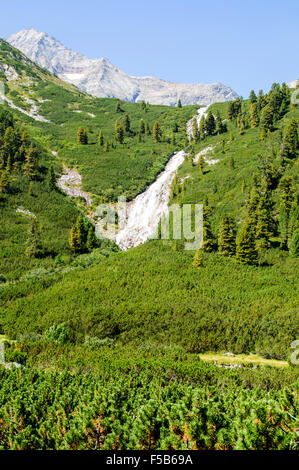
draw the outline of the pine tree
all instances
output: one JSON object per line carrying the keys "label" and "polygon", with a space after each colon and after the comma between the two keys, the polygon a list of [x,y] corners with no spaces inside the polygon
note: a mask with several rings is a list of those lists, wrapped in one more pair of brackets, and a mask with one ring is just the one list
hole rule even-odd
{"label": "pine tree", "polygon": [[284,151],[283,156],[287,158],[295,158],[297,153],[298,147],[298,126],[297,122],[295,118],[292,118],[286,130],[283,142]]}
{"label": "pine tree", "polygon": [[102,131],[100,129],[99,133],[98,140],[99,145],[102,146],[104,145],[104,139]]}
{"label": "pine tree", "polygon": [[122,144],[124,141],[124,131],[122,127],[118,124],[115,129],[115,139],[117,143]]}
{"label": "pine tree", "polygon": [[38,152],[37,148],[33,147],[31,147],[26,150],[26,153],[25,158],[26,162],[24,166],[24,173],[26,177],[30,180],[32,180],[36,178],[38,171]]}
{"label": "pine tree", "polygon": [[259,90],[257,101],[257,105],[258,111],[261,111],[265,104],[265,100],[263,94],[263,90]]}
{"label": "pine tree", "polygon": [[48,171],[47,178],[47,186],[50,191],[52,191],[56,190],[56,178],[54,170],[52,166],[51,166]]}
{"label": "pine tree", "polygon": [[209,111],[208,112],[206,120],[206,131],[208,135],[212,135],[215,133],[215,129],[216,127],[214,115]]}
{"label": "pine tree", "polygon": [[94,229],[91,225],[88,231],[86,246],[88,251],[90,252],[95,248],[98,246],[98,240],[95,234]]}
{"label": "pine tree", "polygon": [[263,109],[262,111],[261,120],[261,126],[266,132],[268,131],[272,131],[273,127],[273,121],[274,117],[272,107],[271,109],[270,105],[266,105]]}
{"label": "pine tree", "polygon": [[7,170],[4,170],[0,172],[0,194],[4,194],[9,192],[9,188],[10,180]]}
{"label": "pine tree", "polygon": [[198,159],[198,160],[197,164],[200,170],[201,174],[205,173],[204,172],[204,165],[205,163],[203,155],[200,155]]}
{"label": "pine tree", "polygon": [[124,123],[123,125],[124,131],[127,135],[128,134],[131,132],[130,126],[131,124],[130,119],[127,113],[124,117]]}
{"label": "pine tree", "polygon": [[71,249],[74,253],[78,253],[81,252],[82,246],[82,241],[80,237],[80,234],[76,226],[73,226],[70,232],[69,245]]}
{"label": "pine tree", "polygon": [[223,216],[221,220],[218,238],[218,247],[219,253],[225,256],[234,256],[236,249],[235,237],[236,239],[235,232],[235,225],[232,218],[227,216]]}
{"label": "pine tree", "polygon": [[151,133],[149,125],[149,124],[146,120],[145,127],[145,135],[149,136]]}
{"label": "pine tree", "polygon": [[156,143],[160,142],[161,138],[161,130],[158,122],[157,120],[154,124],[153,129],[153,136],[154,140]]}
{"label": "pine tree", "polygon": [[259,123],[259,119],[258,112],[257,103],[255,102],[253,102],[250,107],[250,121],[252,129],[257,127]]}
{"label": "pine tree", "polygon": [[143,120],[141,120],[139,124],[139,134],[145,134],[145,125]]}
{"label": "pine tree", "polygon": [[182,104],[180,99],[179,98],[177,105],[178,108],[182,108]]}
{"label": "pine tree", "polygon": [[77,136],[77,141],[79,145],[86,145],[87,143],[87,134],[82,126],[78,129]]}
{"label": "pine tree", "polygon": [[295,191],[296,193],[295,184],[293,178],[290,176],[285,176],[280,179],[279,186],[278,185],[281,194],[281,198],[285,206],[287,212],[289,213],[290,210],[295,197]]}
{"label": "pine tree", "polygon": [[140,104],[141,109],[144,111],[146,110],[146,104],[144,100],[142,100]]}
{"label": "pine tree", "polygon": [[249,220],[245,220],[241,228],[238,233],[236,241],[236,259],[239,263],[243,264],[256,265],[257,263],[257,253],[255,245],[255,240],[254,227]]}
{"label": "pine tree", "polygon": [[199,250],[196,250],[193,262],[193,266],[197,268],[198,267],[202,267],[203,265],[203,250],[201,249],[197,249]]}
{"label": "pine tree", "polygon": [[122,111],[121,107],[119,102],[117,102],[115,112],[117,113],[121,113]]}
{"label": "pine tree", "polygon": [[227,108],[227,119],[231,121],[234,119],[234,108],[233,103],[231,100],[229,103],[228,101]]}
{"label": "pine tree", "polygon": [[282,202],[280,206],[279,221],[279,228],[280,242],[280,246],[282,249],[286,249],[288,245],[289,222],[289,216],[284,203]]}
{"label": "pine tree", "polygon": [[198,140],[198,129],[197,120],[195,117],[192,122],[192,134],[195,144]]}
{"label": "pine tree", "polygon": [[203,211],[203,249],[205,252],[209,252],[213,251],[216,247],[216,241],[211,229],[211,226],[210,219],[212,211],[210,207],[204,206]]}
{"label": "pine tree", "polygon": [[200,133],[200,137],[204,139],[206,131],[206,120],[204,115],[202,115],[200,122],[199,129]]}
{"label": "pine tree", "polygon": [[257,102],[257,98],[255,93],[254,90],[251,90],[249,97],[249,99],[251,103],[252,105],[252,103],[256,103]]}
{"label": "pine tree", "polygon": [[298,258],[299,256],[299,229],[297,229],[293,234],[291,242],[290,251],[290,256],[293,258]]}
{"label": "pine tree", "polygon": [[215,133],[218,134],[218,135],[223,133],[224,131],[224,126],[221,119],[219,110],[216,111],[215,128]]}
{"label": "pine tree", "polygon": [[257,250],[270,247],[270,239],[273,234],[272,231],[273,221],[271,217],[270,208],[270,203],[266,196],[261,197],[257,208],[256,215],[256,223],[255,234],[256,246]]}
{"label": "pine tree", "polygon": [[28,231],[28,237],[26,243],[27,247],[26,248],[25,253],[27,257],[37,257],[35,258],[42,256],[43,252],[43,250],[41,240],[41,229],[36,220],[34,220],[31,224]]}

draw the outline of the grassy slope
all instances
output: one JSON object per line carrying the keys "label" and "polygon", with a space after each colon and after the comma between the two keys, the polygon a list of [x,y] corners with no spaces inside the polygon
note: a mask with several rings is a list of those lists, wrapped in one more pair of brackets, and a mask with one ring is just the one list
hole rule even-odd
{"label": "grassy slope", "polygon": [[[19,74],[19,79],[7,82],[3,73],[0,71],[0,79],[6,81],[6,94],[18,106],[27,110],[31,109],[24,97],[35,100],[39,107],[39,113],[51,123],[38,122],[17,112],[31,134],[37,138],[43,146],[51,150],[58,150],[60,157],[68,166],[75,166],[82,172],[84,189],[108,200],[117,200],[118,194],[125,194],[129,200],[142,191],[159,173],[172,153],[183,145],[186,121],[194,115],[198,106],[187,106],[183,108],[173,108],[165,106],[147,106],[146,110],[142,110],[139,104],[125,103],[120,102],[122,112],[116,113],[116,105],[119,100],[94,98],[65,83],[27,59],[18,51],[10,46],[4,41],[0,40],[0,61],[14,67]],[[118,145],[107,153],[97,143],[98,132],[101,128],[106,142],[112,144],[114,140],[114,126],[117,119],[122,123],[125,113],[130,116],[132,134],[126,136],[124,144]],[[144,136],[141,143],[136,142],[140,119],[148,122],[151,130],[156,119],[160,123],[164,136],[161,143],[154,145],[152,136]],[[77,130],[82,125],[89,133],[89,146],[77,146]],[[169,143],[175,121],[180,128],[176,135],[176,146]]]}
{"label": "grassy slope", "polygon": [[[235,352],[260,352],[269,357],[286,358],[288,346],[295,335],[296,300],[294,296],[297,261],[286,258],[284,252],[269,250],[264,260],[268,265],[254,268],[238,266],[233,260],[226,260],[215,254],[206,257],[204,270],[196,270],[191,266],[193,253],[172,251],[170,242],[153,242],[123,254],[117,254],[89,270],[67,273],[38,275],[30,281],[4,287],[0,295],[5,305],[1,322],[5,331],[12,335],[27,331],[42,331],[54,323],[65,321],[72,326],[79,341],[87,334],[102,336],[113,333],[122,342],[138,343],[148,339],[181,345],[191,351],[201,351],[230,349]],[[69,86],[61,87],[56,78],[38,68],[36,74],[44,81],[37,80],[36,93],[52,101],[41,104],[40,111],[44,116],[58,122],[49,124],[37,123],[27,118],[28,126],[39,141],[49,148],[56,148],[64,159],[72,165],[77,163],[85,176],[85,185],[90,188],[96,180],[109,189],[115,189],[113,197],[125,188],[131,177],[133,185],[127,186],[131,196],[147,183],[149,174],[153,177],[152,167],[147,175],[142,164],[136,173],[137,165],[126,166],[129,158],[126,152],[140,153],[140,159],[149,157],[143,154],[144,147],[158,149],[158,153],[151,156],[153,162],[156,157],[167,156],[168,143],[153,145],[151,138],[137,147],[136,137],[127,140],[127,144],[98,159],[90,148],[102,153],[97,145],[77,148],[75,131],[79,125],[90,123],[93,138],[99,126],[112,138],[114,120],[120,115],[115,112],[115,101],[90,98]],[[216,147],[213,158],[220,158],[221,162],[200,177],[198,168],[187,161],[181,168],[179,176],[189,176],[182,202],[202,202],[204,193],[208,194],[210,204],[214,207],[214,230],[221,215],[231,213],[240,219],[247,194],[242,194],[240,188],[243,178],[250,189],[252,175],[257,169],[259,152],[264,154],[269,145],[269,139],[264,144],[259,141],[259,130],[246,130],[245,136],[239,136],[233,125],[228,124],[236,139],[228,144],[229,134],[209,138],[196,146],[196,151],[225,139],[225,154],[221,152],[220,146]],[[163,107],[151,107],[146,116],[154,121],[157,117],[168,132],[175,119],[185,121],[181,128],[181,140],[188,113],[194,113],[194,108],[171,109]],[[120,104],[132,116],[132,127],[135,131],[143,112],[139,105]],[[83,123],[82,114],[74,113],[75,108],[95,113],[96,119],[86,115]],[[237,166],[233,172],[229,169],[228,160],[232,155]],[[270,138],[274,150],[277,145],[275,131]],[[218,108],[224,118],[225,104],[213,105]],[[286,170],[297,176],[295,165]],[[293,114],[298,118],[298,109],[288,114],[285,120]],[[107,172],[107,163],[116,172]],[[105,183],[100,175],[106,176]]]}

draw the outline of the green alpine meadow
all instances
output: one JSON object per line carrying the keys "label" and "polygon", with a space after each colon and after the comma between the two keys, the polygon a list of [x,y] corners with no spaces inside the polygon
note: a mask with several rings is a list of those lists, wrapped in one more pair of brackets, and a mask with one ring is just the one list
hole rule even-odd
{"label": "green alpine meadow", "polygon": [[[114,88],[104,96],[90,90],[97,74],[80,79],[85,58],[77,72],[78,57],[70,56],[71,66],[64,72],[59,50],[53,49],[58,65],[54,72],[47,61],[39,62],[43,49],[32,60],[25,43],[34,39],[37,33],[27,29],[20,37],[0,41],[0,451],[101,450],[116,452],[111,462],[116,462],[118,451],[173,451],[298,450],[299,436],[298,414],[299,312],[298,306],[299,230],[299,80],[288,84],[272,77],[273,84],[266,90],[252,89],[245,98],[216,86],[219,94],[194,99],[200,93],[189,87],[171,105],[164,102],[160,82],[151,85],[153,77],[115,79],[114,87],[140,80],[145,99],[120,98]],[[123,221],[118,210],[121,197],[127,202],[127,217]],[[202,243],[191,245],[197,229],[202,233]],[[188,208],[191,236],[187,234],[184,208]],[[171,208],[180,211],[179,222]],[[106,63],[102,80],[110,70]],[[46,46],[55,40],[46,36]],[[65,49],[63,58],[74,52]]]}

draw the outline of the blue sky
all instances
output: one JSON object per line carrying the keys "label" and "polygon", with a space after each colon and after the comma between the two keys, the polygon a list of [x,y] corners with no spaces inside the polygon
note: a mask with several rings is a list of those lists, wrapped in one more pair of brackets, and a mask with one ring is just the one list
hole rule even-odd
{"label": "blue sky", "polygon": [[179,81],[189,83],[210,83],[219,81],[229,86],[246,98],[251,88],[268,90],[273,81],[289,81],[298,78],[299,9],[299,0],[204,0],[112,0],[58,0],[44,1],[20,0],[2,2],[0,14],[0,36],[4,38],[22,29],[32,28],[49,33],[74,50],[93,58],[104,56],[127,73],[139,76],[150,75],[172,81]]}

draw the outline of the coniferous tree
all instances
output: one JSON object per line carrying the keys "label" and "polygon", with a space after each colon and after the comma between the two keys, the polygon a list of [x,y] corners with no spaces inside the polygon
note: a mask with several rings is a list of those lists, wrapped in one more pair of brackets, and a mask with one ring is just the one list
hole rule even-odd
{"label": "coniferous tree", "polygon": [[38,152],[37,148],[33,147],[31,147],[26,150],[26,153],[25,158],[26,162],[23,169],[24,171],[25,176],[30,180],[31,180],[35,179],[38,173]]}
{"label": "coniferous tree", "polygon": [[70,232],[69,245],[71,249],[74,253],[78,253],[81,252],[82,248],[82,241],[80,237],[80,234],[76,226],[73,226]]}
{"label": "coniferous tree", "polygon": [[52,165],[48,171],[47,178],[47,186],[50,191],[52,191],[56,190],[56,178],[54,170]]}
{"label": "coniferous tree", "polygon": [[250,94],[249,99],[251,103],[252,104],[257,102],[257,98],[255,93],[254,90],[251,90]]}
{"label": "coniferous tree", "polygon": [[178,108],[182,108],[182,104],[180,99],[179,98],[177,105]]}
{"label": "coniferous tree", "polygon": [[120,125],[118,121],[116,121],[115,128],[115,139],[117,143],[122,144],[124,141],[124,131],[122,127]]}
{"label": "coniferous tree", "polygon": [[221,220],[218,238],[218,247],[219,253],[225,256],[234,256],[236,249],[235,237],[236,239],[235,230],[235,225],[233,220],[231,217],[225,216]]}
{"label": "coniferous tree", "polygon": [[269,106],[271,105],[267,105],[263,108],[261,118],[261,126],[267,133],[267,131],[271,131],[273,128],[273,118],[274,120],[273,109]]}
{"label": "coniferous tree", "polygon": [[257,103],[255,102],[253,102],[250,107],[250,119],[251,127],[253,128],[257,127],[259,123],[259,119]]}
{"label": "coniferous tree", "polygon": [[297,229],[293,234],[291,241],[290,252],[290,256],[293,258],[298,258],[299,256],[299,229]]}
{"label": "coniferous tree", "polygon": [[265,104],[265,100],[263,94],[263,90],[259,90],[257,101],[257,105],[258,111],[261,111]]}
{"label": "coniferous tree", "polygon": [[215,129],[216,127],[214,115],[209,111],[208,112],[206,120],[206,131],[208,135],[212,135],[215,133]]}
{"label": "coniferous tree", "polygon": [[145,134],[145,125],[143,120],[141,120],[139,124],[139,134]]}
{"label": "coniferous tree", "polygon": [[117,113],[121,113],[122,111],[121,107],[119,102],[117,102],[115,112]]}
{"label": "coniferous tree", "polygon": [[195,143],[198,141],[198,129],[197,120],[195,117],[192,122],[192,133],[193,139]]}
{"label": "coniferous tree", "polygon": [[8,170],[4,170],[0,172],[0,193],[5,194],[6,192],[7,194],[9,190],[10,180],[9,175],[7,171]]}
{"label": "coniferous tree", "polygon": [[205,163],[203,155],[199,155],[198,161],[197,164],[200,170],[200,173],[203,174],[204,172],[204,165]]}
{"label": "coniferous tree", "polygon": [[201,249],[197,249],[199,250],[196,250],[193,262],[193,266],[197,268],[198,267],[202,267],[203,265],[203,250]]}
{"label": "coniferous tree", "polygon": [[107,141],[104,146],[104,150],[107,154],[109,151],[109,144]]}
{"label": "coniferous tree", "polygon": [[219,110],[216,111],[215,126],[215,133],[219,135],[220,134],[221,134],[225,131],[224,124],[223,125]]}
{"label": "coniferous tree", "polygon": [[279,228],[280,242],[280,246],[282,249],[286,249],[288,244],[289,221],[289,217],[284,203],[282,202],[280,206],[279,221]]}
{"label": "coniferous tree", "polygon": [[285,135],[283,141],[283,156],[287,158],[295,158],[297,153],[298,147],[298,126],[297,122],[295,118],[292,118],[286,130]]}
{"label": "coniferous tree", "polygon": [[87,134],[82,126],[78,129],[77,136],[77,141],[79,145],[86,145],[87,141]]}
{"label": "coniferous tree", "polygon": [[295,184],[293,178],[290,176],[285,176],[280,179],[279,186],[278,185],[281,194],[281,198],[285,207],[287,212],[289,213],[293,203],[295,196]]}
{"label": "coniferous tree", "polygon": [[266,196],[261,197],[257,208],[256,215],[256,225],[255,234],[256,246],[257,250],[270,247],[270,239],[273,235],[272,230],[273,222],[270,211],[270,205],[269,201]]}
{"label": "coniferous tree", "polygon": [[204,115],[202,115],[200,122],[199,128],[200,136],[203,140],[205,138],[206,128],[206,120]]}
{"label": "coniferous tree", "polygon": [[154,124],[153,129],[153,136],[154,140],[156,143],[160,142],[161,138],[161,130],[158,122],[157,120]]}
{"label": "coniferous tree", "polygon": [[146,104],[144,100],[142,100],[140,104],[141,109],[144,111],[146,110]]}
{"label": "coniferous tree", "polygon": [[210,207],[206,206],[204,206],[203,211],[203,249],[205,252],[209,252],[213,251],[216,247],[216,241],[211,229],[211,226],[210,219],[212,211]]}
{"label": "coniferous tree", "polygon": [[124,131],[127,135],[128,134],[131,132],[130,126],[131,124],[130,119],[127,113],[124,117],[124,123],[123,125]]}
{"label": "coniferous tree", "polygon": [[104,139],[103,135],[102,130],[99,131],[98,140],[98,144],[101,146],[105,145],[104,144]]}
{"label": "coniferous tree", "polygon": [[28,233],[28,237],[26,243],[26,248],[25,253],[27,257],[39,257],[43,254],[43,250],[41,240],[41,229],[36,220],[33,220],[29,228]]}
{"label": "coniferous tree", "polygon": [[149,124],[146,120],[145,127],[145,135],[149,136],[151,133],[149,125]]}
{"label": "coniferous tree", "polygon": [[88,231],[86,245],[88,251],[90,252],[95,248],[98,246],[98,240],[95,234],[94,229],[91,225]]}
{"label": "coniferous tree", "polygon": [[238,233],[236,241],[236,259],[239,263],[243,264],[256,265],[257,263],[257,253],[255,245],[255,238],[254,227],[250,220],[246,219]]}

